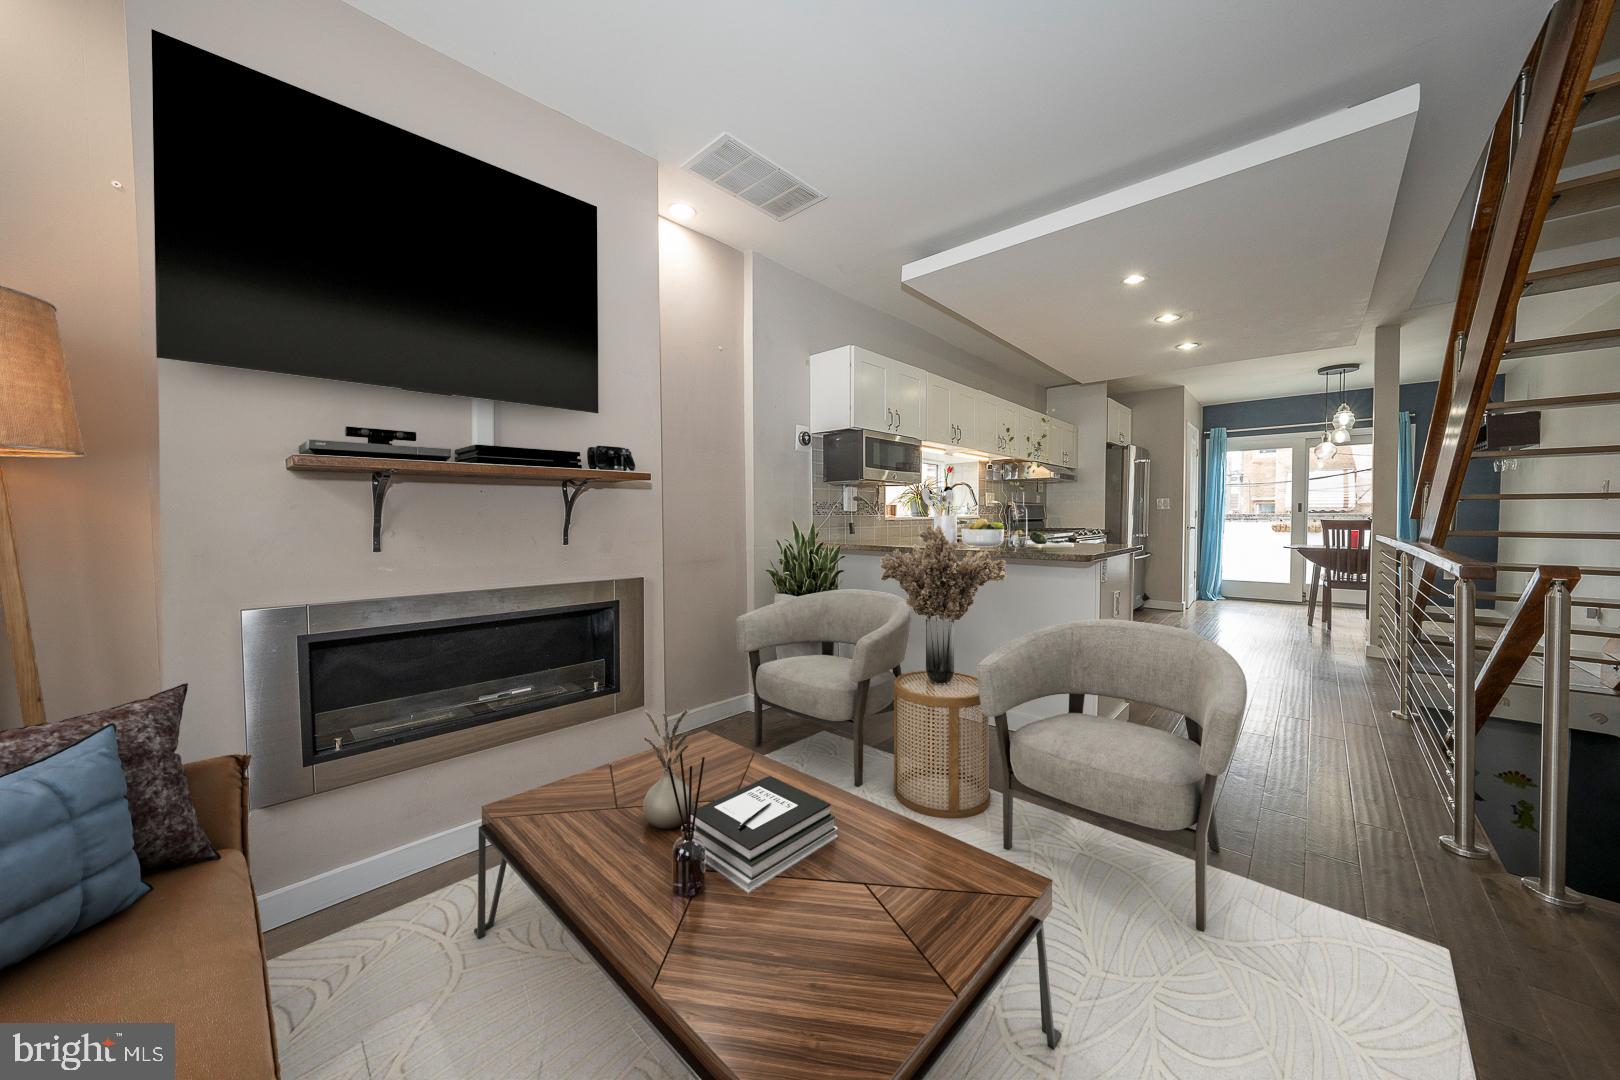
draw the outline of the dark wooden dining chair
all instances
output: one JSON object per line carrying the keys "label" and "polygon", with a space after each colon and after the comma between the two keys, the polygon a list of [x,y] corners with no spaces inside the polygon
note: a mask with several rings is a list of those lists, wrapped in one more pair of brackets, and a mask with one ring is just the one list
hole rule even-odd
{"label": "dark wooden dining chair", "polygon": [[1325,556],[1318,573],[1314,575],[1308,614],[1308,625],[1314,614],[1316,595],[1316,579],[1320,580],[1324,625],[1331,630],[1332,610],[1332,593],[1335,588],[1367,592],[1370,572],[1370,543],[1372,521],[1367,518],[1322,519]]}

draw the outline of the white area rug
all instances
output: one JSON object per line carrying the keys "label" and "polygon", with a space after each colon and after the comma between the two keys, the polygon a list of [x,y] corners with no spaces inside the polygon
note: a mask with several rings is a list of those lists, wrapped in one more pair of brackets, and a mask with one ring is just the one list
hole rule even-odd
{"label": "white area rug", "polygon": [[[1039,1030],[1037,979],[1033,945],[964,1028],[930,1075],[937,1077],[1473,1077],[1448,951],[1438,946],[1236,876],[1211,870],[1208,932],[1192,930],[1192,860],[1020,801],[1015,808],[1015,850],[1006,856],[1055,880],[1055,904],[1046,933],[1060,1046],[1048,1051]],[[683,1077],[686,1067],[520,881],[508,876],[495,930],[481,942],[473,937],[475,894],[472,878],[270,962],[270,982],[285,1078],[446,1077]],[[912,814],[893,799],[890,755],[869,749],[863,797],[1000,854],[1000,802],[975,819],[934,819]],[[834,784],[849,787],[848,741],[822,732],[771,756]]]}

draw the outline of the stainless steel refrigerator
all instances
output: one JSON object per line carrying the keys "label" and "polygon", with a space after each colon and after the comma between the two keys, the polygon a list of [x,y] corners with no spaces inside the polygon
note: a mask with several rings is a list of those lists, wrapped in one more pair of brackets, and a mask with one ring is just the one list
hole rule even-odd
{"label": "stainless steel refrigerator", "polygon": [[[1107,447],[1106,502],[1106,527],[1108,542],[1144,546],[1148,543],[1150,502],[1149,491],[1151,460],[1144,449],[1134,444],[1122,446],[1112,445]],[[1133,561],[1133,610],[1140,609],[1145,601],[1145,576],[1149,552],[1144,550],[1135,554]]]}

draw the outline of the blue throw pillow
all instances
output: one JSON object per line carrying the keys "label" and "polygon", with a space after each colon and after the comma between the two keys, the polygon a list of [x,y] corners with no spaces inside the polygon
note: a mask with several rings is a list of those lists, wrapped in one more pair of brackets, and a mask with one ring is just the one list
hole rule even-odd
{"label": "blue throw pillow", "polygon": [[10,966],[44,948],[88,928],[127,908],[150,889],[140,878],[124,776],[118,753],[115,729],[111,725],[48,757],[0,778],[0,882],[0,970]]}

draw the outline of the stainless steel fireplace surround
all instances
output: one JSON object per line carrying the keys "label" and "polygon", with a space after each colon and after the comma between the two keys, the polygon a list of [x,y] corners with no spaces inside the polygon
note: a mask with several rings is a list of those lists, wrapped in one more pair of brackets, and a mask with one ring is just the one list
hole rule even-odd
{"label": "stainless steel fireplace surround", "polygon": [[635,578],[245,610],[242,614],[243,664],[252,807],[273,805],[633,709],[644,704],[643,579]]}

